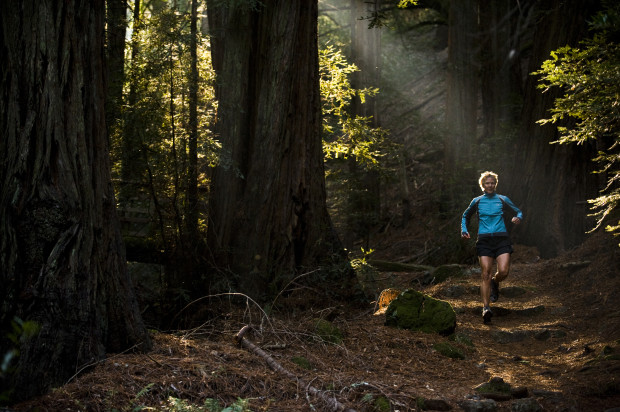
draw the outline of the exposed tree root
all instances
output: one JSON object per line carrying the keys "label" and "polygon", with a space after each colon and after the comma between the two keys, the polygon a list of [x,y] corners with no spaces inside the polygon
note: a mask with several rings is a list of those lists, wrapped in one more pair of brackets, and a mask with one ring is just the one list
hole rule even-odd
{"label": "exposed tree root", "polygon": [[330,396],[324,392],[306,383],[291,372],[283,367],[267,353],[247,339],[243,336],[251,329],[251,325],[246,325],[235,335],[235,339],[239,345],[243,346],[251,352],[263,358],[273,370],[282,374],[291,380],[296,382],[300,387],[305,387],[307,392],[312,395],[319,398],[326,403],[327,407],[332,411],[355,412],[355,410],[347,408],[334,397]]}

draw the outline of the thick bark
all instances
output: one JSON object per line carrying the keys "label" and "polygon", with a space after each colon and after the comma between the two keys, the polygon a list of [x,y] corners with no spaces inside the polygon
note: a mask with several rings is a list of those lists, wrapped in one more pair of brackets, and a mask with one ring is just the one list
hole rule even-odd
{"label": "thick bark", "polygon": [[446,125],[448,133],[445,145],[445,166],[448,171],[459,170],[459,166],[470,160],[470,154],[477,135],[477,118],[479,77],[478,10],[476,0],[450,0],[449,22],[448,29],[448,67],[446,101]]}
{"label": "thick bark", "polygon": [[[588,144],[567,146],[548,143],[558,140],[556,125],[539,126],[535,121],[549,117],[549,111],[557,95],[551,92],[543,93],[536,87],[537,78],[530,76],[526,85],[525,103],[521,114],[523,123],[512,172],[506,180],[512,198],[524,210],[525,216],[524,224],[518,227],[517,240],[537,246],[544,257],[553,256],[582,242],[588,229],[592,228],[592,219],[586,217],[588,213],[586,199],[594,198],[600,186],[597,176],[592,174],[593,165],[590,161],[596,154],[595,148]],[[542,62],[550,57],[549,52],[567,44],[574,45],[585,34],[586,20],[594,5],[592,1],[584,0],[569,2],[557,0],[547,0],[540,3],[534,43],[528,73],[540,68]]]}
{"label": "thick bark", "polygon": [[316,266],[318,261],[339,249],[339,243],[333,233],[325,204],[325,185],[320,130],[320,104],[317,38],[317,1],[267,0],[259,10],[246,10],[230,7],[217,7],[217,2],[208,3],[209,22],[212,33],[212,57],[217,76],[218,121],[216,131],[224,149],[221,164],[214,172],[211,193],[208,241],[217,264],[234,270],[243,275],[241,288],[253,295],[261,295],[271,280],[289,278],[298,268]]}
{"label": "thick bark", "polygon": [[483,129],[481,139],[486,140],[494,136],[501,120],[507,121],[507,104],[511,96],[509,71],[511,62],[516,60],[510,57],[516,53],[512,50],[511,37],[511,23],[512,19],[511,4],[510,0],[501,0],[492,2],[480,1],[480,10],[481,56],[481,89],[483,120]]}
{"label": "thick bark", "polygon": [[[40,325],[39,334],[20,343],[15,373],[7,383],[14,387],[16,399],[24,399],[61,384],[83,366],[104,357],[106,352],[120,351],[138,344],[149,347],[149,338],[140,316],[127,272],[110,177],[104,107],[104,0],[86,2],[5,0],[0,3],[0,74],[0,129],[3,135],[0,145],[0,235],[1,299],[0,324],[4,332],[14,316]],[[4,354],[11,343],[2,340],[0,353]]]}

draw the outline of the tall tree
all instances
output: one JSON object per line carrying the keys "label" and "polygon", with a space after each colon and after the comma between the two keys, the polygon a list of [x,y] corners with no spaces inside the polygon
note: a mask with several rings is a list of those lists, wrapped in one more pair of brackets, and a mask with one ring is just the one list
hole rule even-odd
{"label": "tall tree", "polygon": [[129,90],[126,98],[128,110],[125,111],[122,125],[120,157],[120,173],[121,183],[119,193],[119,203],[124,206],[128,203],[130,198],[136,194],[138,185],[145,173],[146,165],[143,137],[144,130],[136,113],[136,109],[139,92],[139,72],[137,63],[140,53],[140,36],[143,29],[142,14],[143,5],[141,0],[135,0],[133,6],[131,40],[129,70],[128,76]]}
{"label": "tall tree", "polygon": [[325,189],[321,134],[317,33],[317,1],[266,0],[259,2],[243,1],[247,6],[224,6],[218,1],[208,1],[209,24],[212,35],[212,58],[217,77],[218,120],[216,130],[223,152],[220,164],[214,172],[211,192],[208,234],[208,243],[217,263],[242,275],[241,289],[255,295],[262,295],[268,284],[276,280],[289,278],[301,267],[312,267],[341,247],[332,229],[325,203]]}
{"label": "tall tree", "polygon": [[523,26],[527,24],[530,12],[533,8],[528,1],[516,3],[510,0],[500,0],[491,2],[479,2],[480,52],[480,90],[482,109],[483,129],[479,140],[483,142],[497,135],[503,125],[507,130],[509,125],[514,125],[518,112],[519,96],[521,92],[519,87],[522,81],[522,77],[520,71],[521,63],[518,58],[520,49],[520,41],[525,30]]}
{"label": "tall tree", "polygon": [[[549,144],[559,139],[557,128],[550,124],[541,127],[536,121],[547,117],[558,94],[553,92],[541,94],[537,87],[537,77],[529,76],[525,89],[524,104],[521,114],[523,124],[519,134],[518,148],[512,169],[506,180],[513,198],[520,202],[525,214],[524,224],[519,228],[518,239],[525,243],[537,245],[543,256],[552,256],[582,242],[586,231],[592,227],[592,221],[588,219],[587,200],[596,196],[601,185],[597,176],[591,175],[595,165],[588,161],[597,155],[595,146],[587,143],[581,147]],[[586,33],[586,19],[597,7],[597,2],[582,0],[567,2],[559,0],[546,0],[538,3],[535,39],[531,53],[528,74],[539,69],[543,61],[549,58],[551,51],[566,45],[575,45]]]}
{"label": "tall tree", "polygon": [[[0,235],[1,299],[0,324],[4,332],[16,318],[36,323],[39,327],[38,333],[20,341],[15,373],[7,383],[13,386],[16,399],[28,398],[64,382],[84,366],[104,357],[106,352],[122,351],[135,345],[149,346],[149,337],[141,319],[126,268],[126,262],[115,209],[115,203],[110,176],[104,106],[106,88],[104,80],[104,0],[81,2],[58,0],[43,2],[32,0],[7,0],[0,3],[0,95],[0,129],[3,135],[0,145]],[[0,349],[1,354],[12,348],[3,333]]]}
{"label": "tall tree", "polygon": [[123,96],[125,53],[125,41],[127,25],[127,0],[106,0],[106,19],[107,23],[106,38],[107,36],[106,49],[107,64],[108,70],[107,81],[108,87],[106,95],[106,117],[108,130],[112,133],[119,127],[118,123],[121,118],[121,109]]}
{"label": "tall tree", "polygon": [[189,91],[189,128],[188,151],[188,175],[185,218],[186,234],[190,239],[197,240],[199,236],[198,229],[198,109],[198,91],[199,85],[198,56],[198,0],[191,0],[190,35],[190,68]]}
{"label": "tall tree", "polygon": [[478,36],[478,9],[477,0],[450,0],[448,32],[448,68],[446,100],[446,118],[447,134],[445,148],[445,163],[448,171],[455,171],[465,162],[470,160],[472,145],[476,140],[479,77],[478,66],[479,53]]}

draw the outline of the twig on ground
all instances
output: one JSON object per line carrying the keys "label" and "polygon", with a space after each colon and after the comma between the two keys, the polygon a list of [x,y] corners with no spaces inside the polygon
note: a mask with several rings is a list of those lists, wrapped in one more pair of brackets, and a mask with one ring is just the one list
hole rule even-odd
{"label": "twig on ground", "polygon": [[244,336],[251,328],[251,326],[246,325],[239,331],[235,337],[236,342],[251,352],[263,358],[272,369],[282,374],[291,380],[296,382],[299,386],[306,387],[307,391],[314,396],[318,397],[326,403],[330,411],[356,412],[354,410],[346,407],[335,398],[330,396],[324,392],[310,385],[306,385],[302,380],[282,366],[268,354],[249,340],[244,338]]}

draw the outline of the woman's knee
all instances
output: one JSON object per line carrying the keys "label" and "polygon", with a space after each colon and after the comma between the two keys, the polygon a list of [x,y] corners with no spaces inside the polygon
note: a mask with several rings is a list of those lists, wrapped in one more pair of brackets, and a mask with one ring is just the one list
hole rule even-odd
{"label": "woman's knee", "polygon": [[482,280],[485,281],[490,281],[491,277],[492,279],[492,274],[491,270],[482,270],[481,275]]}

